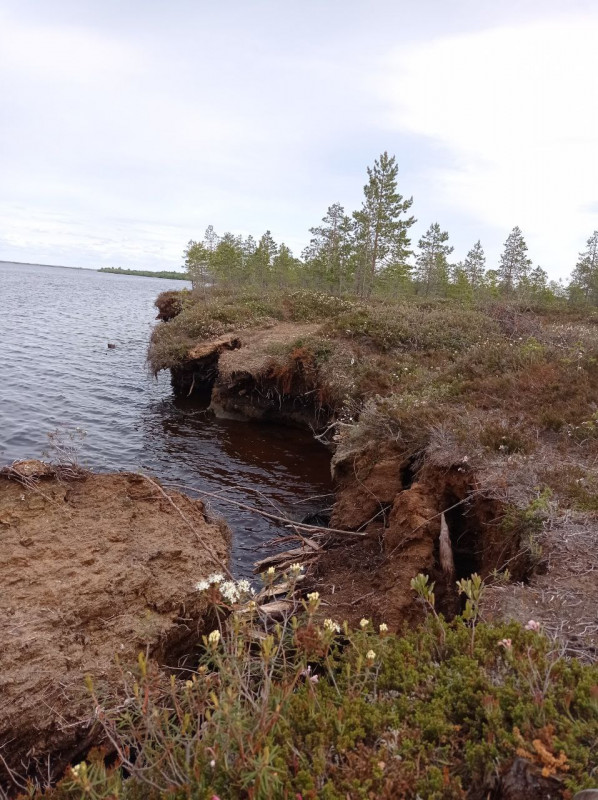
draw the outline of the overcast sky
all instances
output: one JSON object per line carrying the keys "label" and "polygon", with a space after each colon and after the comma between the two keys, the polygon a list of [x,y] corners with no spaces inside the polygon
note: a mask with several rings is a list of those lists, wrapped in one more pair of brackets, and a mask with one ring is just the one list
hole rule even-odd
{"label": "overcast sky", "polygon": [[510,229],[519,224],[527,240],[530,257],[553,277],[567,277],[598,220],[598,0],[245,0],[0,0],[0,259],[94,267],[178,268],[186,241],[201,238],[207,225],[258,237],[266,228],[299,253],[330,204],[339,200],[349,212],[359,206],[367,168],[384,149],[397,156],[401,194],[414,197],[414,243],[435,220],[448,231],[458,261],[479,237],[493,268]]}

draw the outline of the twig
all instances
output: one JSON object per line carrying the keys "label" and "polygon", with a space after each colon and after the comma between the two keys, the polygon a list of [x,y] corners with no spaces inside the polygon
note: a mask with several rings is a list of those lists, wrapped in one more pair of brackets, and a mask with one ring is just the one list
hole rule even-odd
{"label": "twig", "polygon": [[194,487],[173,483],[166,483],[163,485],[173,488],[177,488],[186,491],[191,491],[203,496],[209,497],[235,506],[243,510],[260,515],[275,522],[280,523],[288,527],[294,528],[298,531],[310,532],[314,533],[337,534],[363,538],[366,534],[361,532],[316,526],[311,525],[294,521],[286,517],[275,515],[238,501],[228,498],[216,493]]}

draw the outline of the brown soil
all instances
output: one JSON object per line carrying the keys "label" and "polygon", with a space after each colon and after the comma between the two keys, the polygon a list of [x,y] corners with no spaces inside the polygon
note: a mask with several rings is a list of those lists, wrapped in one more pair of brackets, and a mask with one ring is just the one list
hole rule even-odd
{"label": "brown soil", "polygon": [[[443,470],[426,466],[413,476],[412,466],[392,444],[347,456],[335,464],[335,473],[340,480],[332,517],[332,527],[364,531],[364,538],[336,539],[335,544],[322,554],[312,574],[313,583],[321,595],[323,614],[357,624],[362,617],[371,618],[376,625],[384,621],[395,631],[422,618],[423,609],[416,601],[410,582],[419,573],[427,574],[435,583],[436,608],[450,618],[461,609],[455,581],[476,572],[487,578],[495,570],[508,566],[516,578],[527,576],[529,562],[522,554],[517,534],[506,536],[501,529],[502,509],[500,504],[479,494],[474,473],[462,468]],[[455,570],[447,574],[441,567],[439,542],[443,510],[448,525]]]}
{"label": "brown soil", "polygon": [[67,762],[86,750],[99,733],[93,722],[93,707],[85,687],[85,675],[91,675],[101,694],[103,685],[117,679],[116,654],[123,664],[135,661],[140,650],[146,651],[160,662],[175,666],[180,655],[192,653],[206,624],[206,602],[193,587],[198,580],[224,565],[228,559],[229,533],[224,524],[208,520],[202,503],[171,491],[168,498],[142,476],[130,473],[95,475],[69,470],[56,471],[38,462],[22,462],[0,472],[0,535],[2,551],[0,578],[3,589],[3,620],[0,636],[0,784],[11,785],[9,770],[20,776],[40,770],[45,776],[58,774]]}

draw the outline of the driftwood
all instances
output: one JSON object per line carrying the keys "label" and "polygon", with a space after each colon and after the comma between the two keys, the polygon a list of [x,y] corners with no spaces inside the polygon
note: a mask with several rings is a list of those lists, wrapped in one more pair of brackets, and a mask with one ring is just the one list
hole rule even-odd
{"label": "driftwood", "polygon": [[444,512],[441,512],[441,524],[439,546],[440,562],[443,572],[450,578],[455,577],[455,570],[452,546],[451,542],[449,529],[446,520]]}

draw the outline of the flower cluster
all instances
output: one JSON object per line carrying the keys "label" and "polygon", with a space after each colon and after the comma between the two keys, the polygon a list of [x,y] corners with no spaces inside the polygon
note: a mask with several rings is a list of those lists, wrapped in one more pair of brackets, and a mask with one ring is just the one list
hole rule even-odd
{"label": "flower cluster", "polygon": [[199,581],[196,585],[197,591],[206,591],[212,586],[218,586],[222,598],[231,604],[253,596],[255,591],[248,580],[242,579],[236,582],[232,580],[225,581],[223,575],[219,573],[214,573],[206,579]]}
{"label": "flower cluster", "polygon": [[224,576],[220,573],[214,573],[207,578],[200,580],[195,587],[198,591],[205,591],[209,589],[211,585],[215,585],[220,584],[224,581]]}
{"label": "flower cluster", "polygon": [[332,619],[328,618],[324,620],[323,626],[325,631],[332,633],[340,633],[340,625]]}

